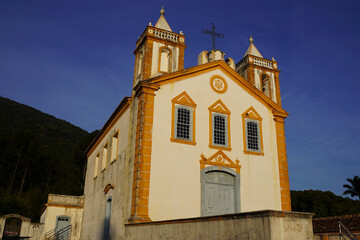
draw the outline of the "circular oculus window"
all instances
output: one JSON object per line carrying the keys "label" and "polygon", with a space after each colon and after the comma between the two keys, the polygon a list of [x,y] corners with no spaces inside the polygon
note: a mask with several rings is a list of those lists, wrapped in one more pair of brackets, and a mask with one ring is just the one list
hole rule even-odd
{"label": "circular oculus window", "polygon": [[213,90],[219,93],[223,93],[226,92],[227,88],[227,83],[224,78],[220,77],[222,76],[214,75],[216,76],[211,77],[210,82],[210,84]]}

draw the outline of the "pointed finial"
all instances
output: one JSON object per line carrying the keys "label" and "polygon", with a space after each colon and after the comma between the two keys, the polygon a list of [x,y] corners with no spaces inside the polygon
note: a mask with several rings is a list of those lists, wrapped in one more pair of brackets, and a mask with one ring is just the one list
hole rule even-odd
{"label": "pointed finial", "polygon": [[161,11],[160,9],[160,14],[163,15],[164,15],[165,11],[163,5]]}
{"label": "pointed finial", "polygon": [[253,38],[250,34],[249,42],[252,43],[253,42]]}

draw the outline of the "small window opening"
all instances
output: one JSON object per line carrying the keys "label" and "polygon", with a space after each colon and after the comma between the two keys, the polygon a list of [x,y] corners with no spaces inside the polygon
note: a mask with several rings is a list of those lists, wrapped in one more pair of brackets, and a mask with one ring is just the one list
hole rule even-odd
{"label": "small window opening", "polygon": [[268,75],[264,74],[261,76],[262,84],[262,92],[269,97],[271,97],[271,92],[270,79]]}
{"label": "small window opening", "polygon": [[160,56],[160,72],[170,72],[171,66],[171,53],[169,49],[165,48],[164,47],[161,51]]}
{"label": "small window opening", "polygon": [[95,158],[94,174],[94,178],[98,176],[99,164],[99,152]]}
{"label": "small window opening", "polygon": [[136,77],[137,76],[139,76],[141,74],[142,70],[143,54],[141,50],[138,55],[137,71]]}
{"label": "small window opening", "polygon": [[214,115],[214,144],[222,145],[226,145],[226,123],[225,118],[224,116]]}
{"label": "small window opening", "polygon": [[106,144],[103,149],[102,162],[102,171],[106,169],[107,163],[107,158],[108,148],[108,144]]}
{"label": "small window opening", "polygon": [[258,123],[254,121],[247,121],[247,144],[248,150],[253,150],[258,151],[260,150],[259,141],[259,134]]}
{"label": "small window opening", "polygon": [[177,123],[176,136],[177,138],[186,139],[190,139],[190,112],[188,109],[182,108],[178,108],[177,115]]}
{"label": "small window opening", "polygon": [[111,162],[113,162],[117,159],[118,147],[118,131],[112,138],[111,154]]}

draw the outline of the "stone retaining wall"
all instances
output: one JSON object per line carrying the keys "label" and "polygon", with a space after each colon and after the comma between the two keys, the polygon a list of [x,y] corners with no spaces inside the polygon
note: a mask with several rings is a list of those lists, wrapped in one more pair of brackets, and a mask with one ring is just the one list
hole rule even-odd
{"label": "stone retaining wall", "polygon": [[204,217],[153,222],[130,224],[126,224],[125,235],[125,239],[184,239],[188,240],[193,239],[223,239],[256,240],[260,239],[265,240],[301,240],[313,240],[312,221],[313,214],[281,211],[266,210],[262,211],[232,214],[208,217]]}

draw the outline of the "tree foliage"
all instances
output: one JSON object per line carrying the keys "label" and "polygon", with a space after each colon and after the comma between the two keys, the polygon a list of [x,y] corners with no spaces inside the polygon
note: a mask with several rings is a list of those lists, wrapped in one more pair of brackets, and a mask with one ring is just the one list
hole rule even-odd
{"label": "tree foliage", "polygon": [[351,197],[357,197],[360,201],[360,180],[359,176],[354,176],[354,178],[353,179],[349,178],[345,179],[351,184],[345,184],[342,186],[346,189],[343,193],[343,195],[351,195]]}
{"label": "tree foliage", "polygon": [[353,214],[357,214],[360,213],[360,201],[353,200],[348,198],[344,198],[336,195],[329,191],[324,192],[317,190],[306,190],[304,191],[291,191],[292,210],[294,211],[315,213],[315,218],[321,217],[334,216]]}
{"label": "tree foliage", "polygon": [[16,213],[33,219],[37,219],[42,205],[46,202],[48,193],[79,195],[83,195],[84,171],[86,158],[84,152],[96,132],[90,134],[80,128],[30,107],[5,98],[0,97],[0,188],[0,215],[11,213]]}

